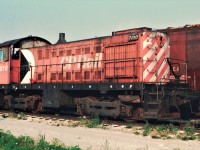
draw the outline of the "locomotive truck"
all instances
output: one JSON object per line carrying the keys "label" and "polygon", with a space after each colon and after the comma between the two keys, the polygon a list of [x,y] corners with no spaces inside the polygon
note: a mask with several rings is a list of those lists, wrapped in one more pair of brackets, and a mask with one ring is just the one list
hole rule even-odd
{"label": "locomotive truck", "polygon": [[191,78],[194,78],[189,73],[191,73],[188,57],[181,58],[188,55],[179,48],[170,50],[170,45],[171,39],[167,30],[162,30],[158,31],[145,27],[112,32],[112,36],[98,37],[76,41],[66,42],[64,33],[60,33],[59,38],[56,44],[52,44],[48,41],[40,37],[30,36],[15,40],[8,41],[0,44],[0,104],[3,109],[17,109],[35,112],[48,111],[53,111],[73,113],[80,115],[96,115],[123,119],[127,121],[133,120],[156,119],[185,119],[198,118],[200,115],[200,94],[190,85],[197,85]]}

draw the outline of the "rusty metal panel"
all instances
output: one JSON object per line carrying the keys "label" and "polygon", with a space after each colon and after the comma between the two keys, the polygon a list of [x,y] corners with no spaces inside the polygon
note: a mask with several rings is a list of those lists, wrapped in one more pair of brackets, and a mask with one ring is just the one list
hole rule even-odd
{"label": "rusty metal panel", "polygon": [[136,58],[138,54],[137,44],[135,42],[135,44],[119,45],[107,47],[105,50],[105,60],[115,60],[131,58]]}
{"label": "rusty metal panel", "polygon": [[184,31],[180,31],[182,32],[175,32],[169,33],[170,39],[170,58],[184,60],[186,60],[186,32]]}
{"label": "rusty metal panel", "polygon": [[[187,48],[186,41],[186,31],[182,30],[181,31],[171,32],[169,33],[170,39],[170,62],[172,67],[175,74],[179,76],[179,80],[185,82],[188,80],[185,78],[187,74],[186,71],[186,66],[185,62],[187,61],[187,57],[186,53],[187,51],[186,46]],[[170,76],[170,80],[173,82],[175,78],[171,70]]]}
{"label": "rusty metal panel", "polygon": [[200,90],[200,29],[198,28],[193,28],[195,29],[188,30],[187,33],[187,59],[189,63],[188,66],[188,70],[189,82],[191,86],[193,86],[194,89],[199,90]]}
{"label": "rusty metal panel", "polygon": [[[170,39],[170,58],[173,58],[182,60],[186,62],[187,62],[187,79],[189,84],[192,88],[196,90],[200,90],[200,63],[199,59],[200,53],[200,28],[196,27],[191,27],[189,28],[181,28],[178,30],[170,29],[168,32]],[[180,66],[175,66],[173,67],[174,71],[180,70]]]}
{"label": "rusty metal panel", "polygon": [[123,45],[107,47],[105,50],[105,60],[108,62],[105,62],[105,76],[108,78],[116,78],[122,82],[129,81],[130,81],[130,79],[128,80],[120,79],[120,78],[131,78],[131,82],[134,76],[135,76],[136,72],[134,72],[134,69],[133,69],[136,64],[135,63],[136,61],[134,60],[138,57],[137,55],[138,53],[137,44],[130,44],[128,45]]}
{"label": "rusty metal panel", "polygon": [[114,63],[106,63],[105,66],[105,76],[108,77],[113,77],[114,75]]}

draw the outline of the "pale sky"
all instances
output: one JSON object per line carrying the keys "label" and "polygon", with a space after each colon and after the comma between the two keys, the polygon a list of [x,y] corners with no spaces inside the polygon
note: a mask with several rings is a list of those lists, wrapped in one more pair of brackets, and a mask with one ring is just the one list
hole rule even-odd
{"label": "pale sky", "polygon": [[187,24],[200,24],[200,0],[0,0],[0,43],[9,40],[25,37],[29,35],[42,37],[53,43],[57,42],[59,33],[62,32],[66,33],[66,40],[70,41],[110,35],[112,31],[141,27],[161,28],[183,26]]}

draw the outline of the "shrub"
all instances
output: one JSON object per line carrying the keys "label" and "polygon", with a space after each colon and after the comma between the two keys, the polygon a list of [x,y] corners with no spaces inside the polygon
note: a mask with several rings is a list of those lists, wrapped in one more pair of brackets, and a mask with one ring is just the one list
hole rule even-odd
{"label": "shrub", "polygon": [[150,132],[152,129],[147,121],[146,124],[144,126],[143,136],[147,136]]}
{"label": "shrub", "polygon": [[126,128],[132,128],[134,126],[132,124],[128,124],[127,123]]}
{"label": "shrub", "polygon": [[158,131],[165,131],[169,128],[165,125],[159,125],[154,128]]}
{"label": "shrub", "polygon": [[4,131],[0,129],[0,149],[5,150],[82,150],[77,146],[67,147],[62,143],[59,140],[55,139],[54,140],[51,144],[45,141],[45,136],[40,136],[39,140],[38,141],[34,141],[31,137],[27,136],[21,136],[17,137],[13,136],[10,132],[4,132]]}
{"label": "shrub", "polygon": [[24,148],[25,149],[33,149],[34,145],[34,141],[31,137],[27,136],[20,136],[19,138],[18,136],[17,142],[19,146]]}
{"label": "shrub", "polygon": [[88,128],[94,128],[98,127],[101,123],[101,122],[98,116],[94,117],[87,125]]}
{"label": "shrub", "polygon": [[27,118],[26,114],[23,112],[19,112],[21,113],[17,114],[17,119],[21,119],[26,120]]}
{"label": "shrub", "polygon": [[178,128],[172,125],[159,125],[154,128],[159,132],[171,133],[176,134],[178,132]]}
{"label": "shrub", "polygon": [[195,140],[197,137],[196,136],[191,134],[191,135],[184,134],[180,134],[176,137],[182,140]]}
{"label": "shrub", "polygon": [[170,132],[174,134],[178,133],[179,129],[176,127],[170,124],[168,127]]}
{"label": "shrub", "polygon": [[81,118],[80,123],[80,125],[84,125],[84,126],[88,124],[89,122],[89,121],[86,117],[82,117],[84,118]]}
{"label": "shrub", "polygon": [[184,130],[188,136],[189,135],[194,134],[196,131],[195,127],[194,127],[190,124],[186,124],[186,127],[185,125]]}

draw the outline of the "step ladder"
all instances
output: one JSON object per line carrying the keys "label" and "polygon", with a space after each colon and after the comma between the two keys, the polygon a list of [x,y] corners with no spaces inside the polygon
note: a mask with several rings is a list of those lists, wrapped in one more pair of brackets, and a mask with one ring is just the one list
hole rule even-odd
{"label": "step ladder", "polygon": [[159,108],[161,101],[160,101],[162,97],[162,93],[160,91],[158,92],[152,93],[148,93],[148,97],[149,98],[145,99],[145,105],[144,118],[147,119],[158,119],[159,113],[158,115]]}

